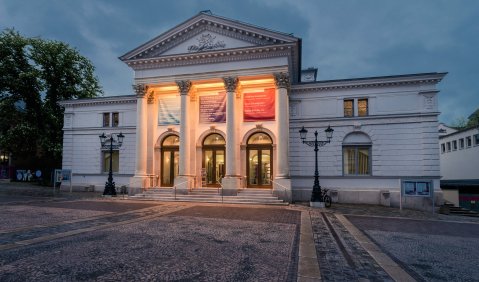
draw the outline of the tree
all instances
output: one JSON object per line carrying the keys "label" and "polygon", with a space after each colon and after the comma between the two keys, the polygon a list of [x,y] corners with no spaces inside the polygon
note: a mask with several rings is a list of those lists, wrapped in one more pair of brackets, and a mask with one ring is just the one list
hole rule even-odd
{"label": "tree", "polygon": [[56,165],[61,164],[63,115],[63,110],[56,102],[66,99],[87,98],[95,97],[102,94],[102,90],[97,79],[94,75],[94,67],[91,62],[80,54],[77,50],[62,42],[46,40],[39,38],[25,38],[13,29],[6,29],[0,35],[0,148],[10,152],[17,158],[35,159],[37,163],[47,160]]}
{"label": "tree", "polygon": [[468,118],[467,127],[478,127],[479,125],[479,108],[471,114]]}

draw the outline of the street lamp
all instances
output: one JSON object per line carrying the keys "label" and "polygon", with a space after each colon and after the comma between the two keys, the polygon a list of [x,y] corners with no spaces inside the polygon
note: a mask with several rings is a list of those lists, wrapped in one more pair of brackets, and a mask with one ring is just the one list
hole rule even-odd
{"label": "street lamp", "polygon": [[303,127],[299,132],[302,143],[314,148],[315,154],[315,172],[313,189],[311,198],[311,202],[324,202],[321,191],[321,187],[319,183],[318,159],[318,148],[323,146],[329,143],[332,138],[333,132],[334,131],[328,124],[328,128],[325,130],[327,141],[319,141],[317,137],[319,132],[315,131],[314,136],[315,134],[315,141],[306,141],[306,136],[308,131]]}
{"label": "street lamp", "polygon": [[114,141],[113,134],[112,134],[108,137],[107,137],[104,132],[103,134],[99,136],[102,148],[106,148],[108,140],[110,142],[109,147],[110,154],[109,167],[109,173],[108,180],[105,185],[105,188],[103,194],[104,195],[116,196],[115,183],[116,182],[113,182],[112,170],[113,148],[118,149],[120,148],[123,142],[124,135],[120,132],[121,133],[117,135],[117,140],[115,145],[113,144],[115,140]]}

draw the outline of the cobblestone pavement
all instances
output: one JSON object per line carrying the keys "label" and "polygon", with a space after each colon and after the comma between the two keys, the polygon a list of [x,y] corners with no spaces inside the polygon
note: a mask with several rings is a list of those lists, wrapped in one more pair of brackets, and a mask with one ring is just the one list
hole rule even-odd
{"label": "cobblestone pavement", "polygon": [[464,222],[452,222],[433,220],[423,220],[359,216],[349,215],[348,219],[370,237],[382,250],[393,258],[418,281],[479,281],[479,270],[477,266],[479,259],[479,224]]}
{"label": "cobblestone pavement", "polygon": [[333,213],[314,210],[310,212],[317,254],[321,275],[322,281],[393,281],[389,276],[366,251],[360,245],[357,241],[338,220]]}
{"label": "cobblestone pavement", "polygon": [[[176,203],[151,204],[145,208],[145,203],[124,202],[120,203],[109,202],[111,209],[106,208],[104,201],[79,201],[75,202],[33,203],[29,207],[54,214],[55,210],[60,213],[77,214],[77,219],[65,221],[57,217],[54,224],[13,229],[3,226],[0,235],[0,281],[76,281],[80,280],[117,281],[169,281],[173,280],[224,281],[295,281],[297,269],[298,234],[301,212],[280,208],[265,208],[210,205],[198,206],[194,204]],[[128,207],[137,205],[137,209],[123,211],[121,205]],[[85,211],[101,213],[84,214]],[[34,210],[25,209],[28,213]]]}

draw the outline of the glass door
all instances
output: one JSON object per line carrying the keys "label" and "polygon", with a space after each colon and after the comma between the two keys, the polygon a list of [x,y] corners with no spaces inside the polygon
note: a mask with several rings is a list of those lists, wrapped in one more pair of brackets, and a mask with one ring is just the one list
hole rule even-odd
{"label": "glass door", "polygon": [[165,150],[164,152],[163,150],[162,161],[162,169],[161,186],[166,187],[172,187],[174,184],[174,180],[177,175],[178,175],[179,167],[179,151],[175,150]]}
{"label": "glass door", "polygon": [[221,180],[224,176],[225,172],[225,149],[204,149],[204,161],[203,166],[206,172],[205,178],[206,177],[205,181],[206,186],[218,187]]}
{"label": "glass door", "polygon": [[263,133],[257,133],[248,138],[247,153],[247,186],[251,188],[271,188],[272,186],[271,180],[272,176],[272,143],[270,138],[267,134]]}

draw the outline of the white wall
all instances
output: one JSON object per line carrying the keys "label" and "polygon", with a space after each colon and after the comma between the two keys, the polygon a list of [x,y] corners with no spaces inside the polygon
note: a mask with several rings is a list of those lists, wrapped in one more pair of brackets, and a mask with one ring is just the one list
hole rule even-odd
{"label": "white wall", "polygon": [[[447,145],[446,148],[446,152],[440,153],[441,171],[442,180],[462,180],[479,179],[479,146],[474,141],[474,135],[479,133],[477,129],[472,129],[458,132],[442,137],[439,141],[439,151],[441,144],[447,144],[447,142],[451,142],[451,151],[447,151]],[[467,147],[465,137],[471,137],[472,141],[472,147]],[[465,146],[461,149],[459,146],[459,140],[464,138]],[[457,150],[453,150],[452,145],[452,141],[457,141]]]}

